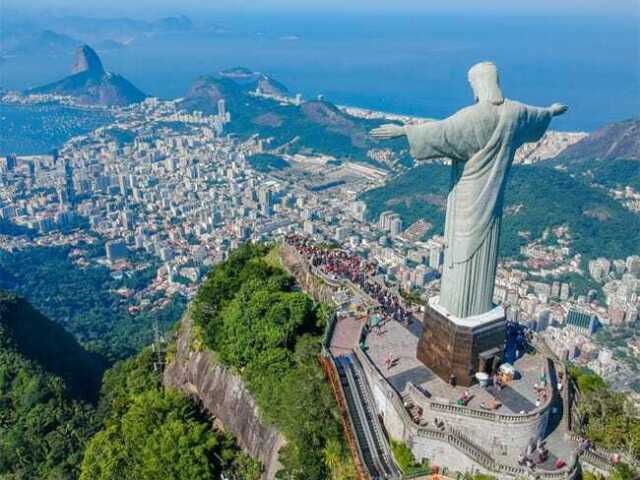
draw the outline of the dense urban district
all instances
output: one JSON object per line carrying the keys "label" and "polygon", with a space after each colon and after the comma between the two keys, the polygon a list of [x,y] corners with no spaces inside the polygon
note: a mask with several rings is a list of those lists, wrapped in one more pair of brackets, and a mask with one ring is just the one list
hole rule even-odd
{"label": "dense urban district", "polygon": [[[50,154],[24,156],[6,155],[2,161],[2,286],[18,291],[67,327],[83,341],[114,358],[137,349],[151,338],[154,322],[164,329],[179,317],[183,299],[193,298],[204,273],[244,241],[273,238],[295,230],[322,241],[335,242],[379,264],[379,275],[417,304],[437,293],[443,254],[444,195],[449,181],[444,166],[437,163],[418,166],[408,171],[399,162],[405,151],[370,147],[362,158],[338,157],[307,146],[292,152],[272,137],[235,135],[232,120],[238,112],[227,109],[227,99],[216,98],[214,115],[184,108],[185,99],[164,102],[152,97],[133,105],[102,108],[111,121],[84,135],[74,136]],[[598,373],[618,388],[637,392],[640,367],[640,338],[636,335],[640,266],[638,231],[640,194],[631,186],[598,177],[583,179],[582,173],[570,175],[560,153],[594,140],[584,134],[550,132],[537,144],[526,145],[519,151],[513,173],[515,190],[508,200],[502,251],[505,256],[499,268],[495,300],[507,307],[508,317],[546,335],[558,354]],[[5,94],[4,103],[75,105],[72,97]],[[303,104],[303,99],[262,93],[259,83],[252,95],[283,109],[282,103]],[[338,111],[346,118],[380,120],[382,113],[346,108]],[[98,305],[82,304],[77,291],[87,286]],[[119,332],[107,334],[101,323],[108,323]],[[116,338],[120,352],[105,343]],[[111,311],[121,312],[117,319],[106,320]],[[60,277],[61,269],[69,273],[69,283]]]}

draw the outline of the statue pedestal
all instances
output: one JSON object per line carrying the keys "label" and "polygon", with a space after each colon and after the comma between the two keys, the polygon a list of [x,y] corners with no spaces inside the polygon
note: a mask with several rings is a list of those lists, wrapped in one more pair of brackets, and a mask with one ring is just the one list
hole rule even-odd
{"label": "statue pedestal", "polygon": [[457,385],[470,386],[475,380],[475,373],[480,372],[491,373],[497,366],[504,350],[506,317],[503,307],[496,307],[492,310],[483,314],[464,318],[458,318],[448,313],[446,309],[438,304],[439,297],[433,297],[426,308],[423,324],[423,329],[417,350],[417,358],[447,383],[454,374]]}

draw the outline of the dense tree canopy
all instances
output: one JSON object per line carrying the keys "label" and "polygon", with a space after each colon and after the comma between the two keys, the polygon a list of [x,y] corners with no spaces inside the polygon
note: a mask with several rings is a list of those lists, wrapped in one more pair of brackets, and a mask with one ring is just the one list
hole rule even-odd
{"label": "dense tree canopy", "polygon": [[[171,303],[163,309],[132,315],[127,312],[128,302],[114,293],[116,289],[127,287],[135,290],[147,285],[156,274],[155,264],[149,259],[149,267],[119,280],[113,278],[109,269],[101,266],[77,267],[69,257],[71,247],[53,247],[49,248],[32,248],[24,251],[10,252],[0,251],[0,287],[11,290],[22,296],[51,319],[60,324],[86,347],[101,354],[113,361],[129,357],[151,342],[153,337],[153,322],[157,322],[161,329],[167,329],[181,317],[186,301],[181,297],[175,297]],[[89,257],[104,255],[104,248],[100,243],[92,245],[86,244],[81,245]]]}
{"label": "dense tree canopy", "polygon": [[583,419],[582,432],[585,436],[601,446],[612,450],[625,452],[635,457],[640,457],[640,419],[636,406],[622,393],[612,391],[599,376],[588,370],[577,368],[571,368],[570,373],[580,394],[580,400],[577,406],[579,413]]}
{"label": "dense tree canopy", "polygon": [[81,480],[120,480],[124,478],[139,480],[207,480],[219,477],[222,472],[249,480],[257,480],[261,472],[260,466],[240,451],[232,437],[212,430],[210,421],[185,394],[176,390],[162,388],[159,375],[153,368],[154,356],[150,350],[145,350],[138,356],[117,364],[105,375],[99,411],[106,418],[103,429],[94,436],[88,444],[82,465]]}
{"label": "dense tree canopy", "polygon": [[308,480],[332,478],[339,479],[351,479],[355,473],[343,439],[335,401],[318,362],[321,334],[326,318],[323,307],[315,304],[306,294],[295,291],[293,279],[274,263],[270,256],[265,260],[268,251],[265,247],[246,244],[232,254],[228,261],[218,266],[211,272],[198,293],[193,311],[196,328],[201,329],[207,347],[217,352],[221,361],[230,367],[238,369],[256,400],[264,419],[278,427],[289,441],[279,458],[284,466],[283,478]]}
{"label": "dense tree canopy", "polygon": [[[56,330],[53,324],[48,325],[37,313],[22,301],[4,293],[0,293],[0,478],[19,480],[41,479],[46,480],[64,480],[77,478],[84,445],[99,426],[94,408],[81,395],[92,396],[91,392],[83,389],[73,382],[84,377],[83,365],[79,365],[76,371],[70,371],[65,360],[53,358],[50,354],[58,350],[54,344],[49,351],[41,351],[36,360],[29,357],[34,352],[27,343],[31,340],[24,337],[24,329],[15,327],[39,326],[43,335],[54,331],[48,338],[53,341],[61,341],[67,345],[67,360],[81,363],[85,357],[79,352],[79,348]],[[46,349],[44,341],[39,347]]]}

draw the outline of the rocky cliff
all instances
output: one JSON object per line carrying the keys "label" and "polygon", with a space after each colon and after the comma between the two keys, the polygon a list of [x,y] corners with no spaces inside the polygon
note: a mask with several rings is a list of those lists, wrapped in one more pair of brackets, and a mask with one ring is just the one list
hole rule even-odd
{"label": "rocky cliff", "polygon": [[276,428],[262,423],[255,401],[238,375],[213,360],[211,352],[203,351],[192,351],[192,320],[187,313],[182,320],[177,339],[176,354],[165,370],[163,381],[165,385],[181,389],[198,400],[210,415],[226,430],[234,434],[240,446],[249,454],[263,463],[265,467],[264,479],[273,479],[280,466],[278,460],[278,451],[285,443],[285,438]]}
{"label": "rocky cliff", "polygon": [[146,95],[138,89],[126,79],[120,75],[105,71],[101,62],[95,51],[86,44],[77,49],[73,66],[70,75],[56,82],[29,90],[26,93],[67,95],[75,97],[81,102],[87,104],[96,104],[108,106],[123,105],[139,102],[145,99]]}
{"label": "rocky cliff", "polygon": [[637,118],[609,124],[592,133],[580,141],[568,147],[559,154],[556,160],[571,163],[591,162],[595,160],[613,160],[617,159],[640,160],[640,119]]}

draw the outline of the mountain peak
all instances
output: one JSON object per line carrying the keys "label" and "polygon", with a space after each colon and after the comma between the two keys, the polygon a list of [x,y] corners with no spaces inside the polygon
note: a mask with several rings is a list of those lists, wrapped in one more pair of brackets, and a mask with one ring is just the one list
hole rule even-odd
{"label": "mountain peak", "polygon": [[72,70],[72,74],[83,73],[81,72],[89,71],[102,74],[104,70],[102,63],[96,52],[88,45],[84,44],[76,49],[74,63]]}
{"label": "mountain peak", "polygon": [[27,93],[46,94],[54,94],[70,96],[77,98],[79,102],[87,104],[95,104],[108,106],[119,105],[127,105],[144,100],[147,96],[123,77],[117,74],[106,72],[99,57],[93,49],[85,44],[78,48],[75,53],[75,59],[71,75],[53,83],[27,90]]}

